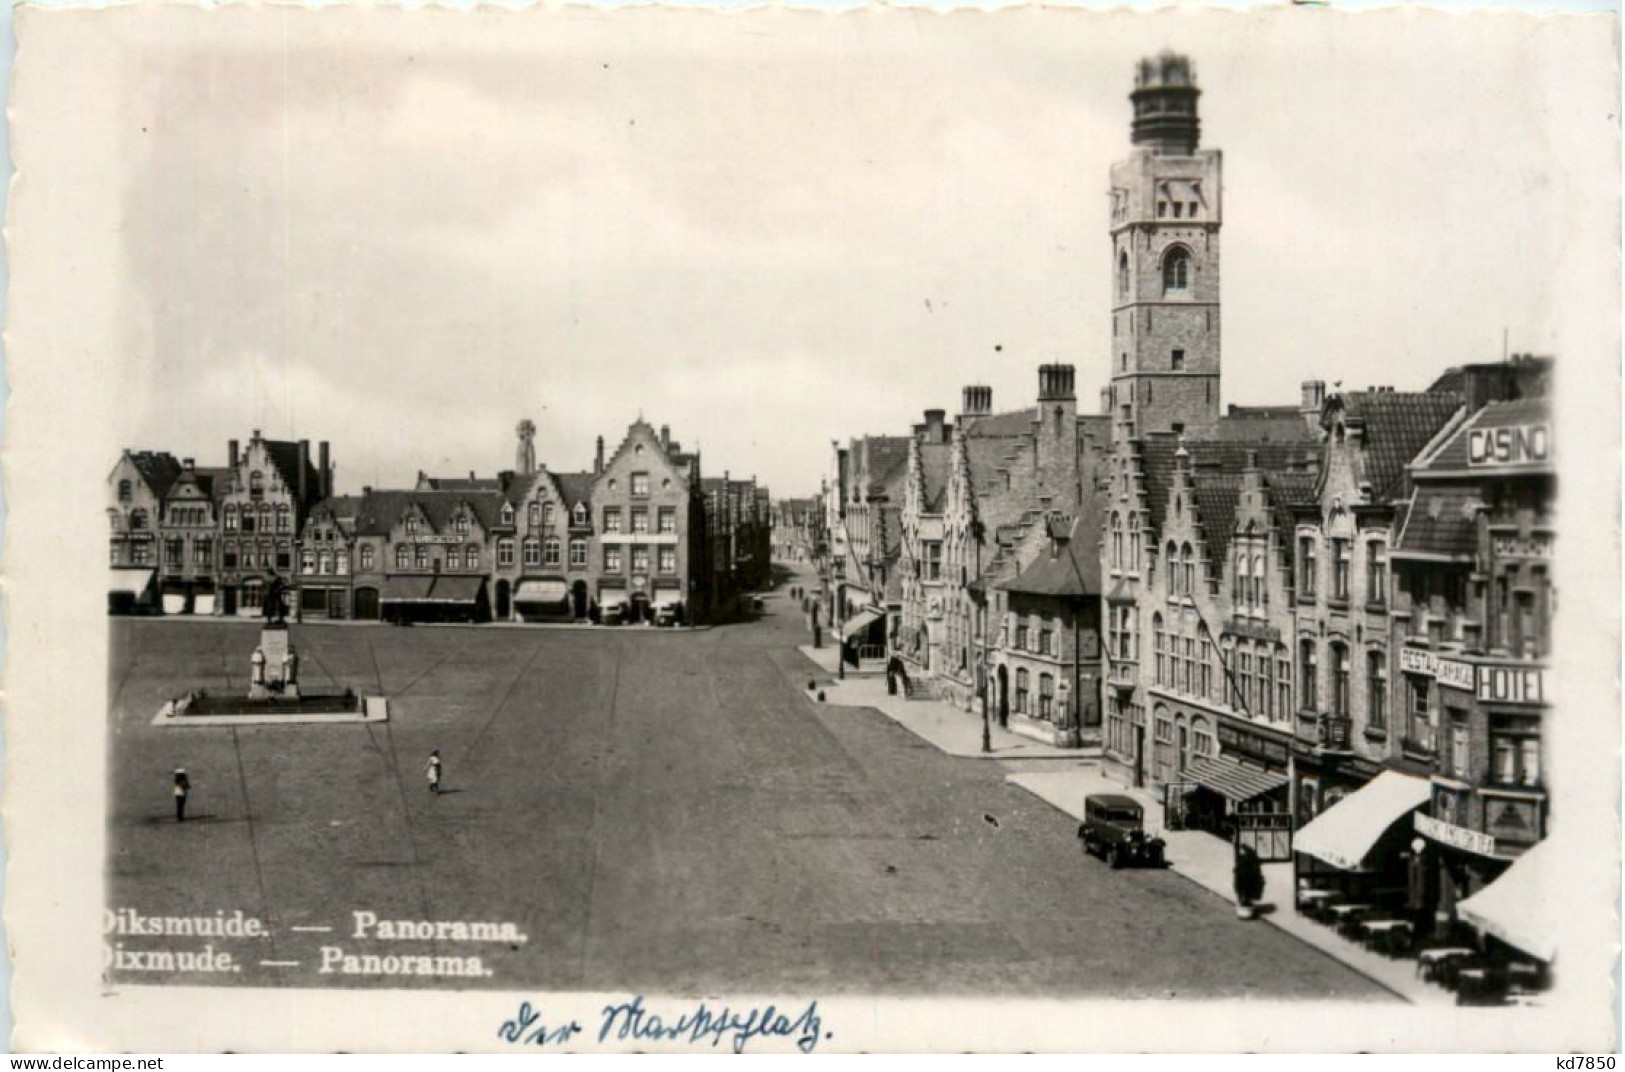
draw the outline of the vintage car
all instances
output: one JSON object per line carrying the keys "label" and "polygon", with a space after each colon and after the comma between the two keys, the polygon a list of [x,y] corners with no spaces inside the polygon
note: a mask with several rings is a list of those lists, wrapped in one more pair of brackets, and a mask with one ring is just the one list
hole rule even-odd
{"label": "vintage car", "polygon": [[1104,859],[1114,868],[1132,865],[1160,867],[1164,864],[1164,841],[1160,838],[1147,835],[1144,829],[1142,807],[1135,799],[1119,794],[1090,794],[1084,800],[1084,821],[1077,831],[1086,851]]}
{"label": "vintage car", "polygon": [[681,623],[681,611],[679,605],[672,603],[664,603],[656,608],[654,622],[657,627],[675,627]]}

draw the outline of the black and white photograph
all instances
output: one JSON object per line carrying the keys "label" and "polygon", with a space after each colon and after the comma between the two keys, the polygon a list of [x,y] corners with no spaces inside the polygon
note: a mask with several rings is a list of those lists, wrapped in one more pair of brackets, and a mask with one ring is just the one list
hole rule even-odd
{"label": "black and white photograph", "polygon": [[856,11],[137,6],[19,11],[8,234],[8,911],[19,1049],[41,1051],[1573,1051],[1617,1049],[1619,714],[1619,45],[1617,16],[1409,10]]}

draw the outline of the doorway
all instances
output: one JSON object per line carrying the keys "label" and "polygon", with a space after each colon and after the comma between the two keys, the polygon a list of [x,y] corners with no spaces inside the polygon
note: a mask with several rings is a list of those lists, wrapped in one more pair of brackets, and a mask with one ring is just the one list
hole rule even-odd
{"label": "doorway", "polygon": [[505,579],[498,579],[495,588],[495,616],[497,620],[505,621],[511,617],[511,593],[510,582]]}
{"label": "doorway", "polygon": [[588,589],[585,581],[577,580],[571,585],[571,607],[573,617],[578,620],[584,620],[588,617],[589,609]]}
{"label": "doorway", "polygon": [[998,720],[1001,727],[1007,727],[1009,716],[1008,687],[1008,672],[1007,667],[1001,664],[997,669],[997,692],[998,702],[997,706]]}

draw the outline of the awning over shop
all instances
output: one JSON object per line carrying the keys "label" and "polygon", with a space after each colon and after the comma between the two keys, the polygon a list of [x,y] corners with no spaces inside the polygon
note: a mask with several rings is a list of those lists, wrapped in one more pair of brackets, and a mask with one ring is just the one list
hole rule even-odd
{"label": "awning over shop", "polygon": [[215,598],[213,594],[199,594],[194,597],[194,613],[200,615],[212,614],[214,610]]}
{"label": "awning over shop", "polygon": [[1280,789],[1288,783],[1285,774],[1266,771],[1245,765],[1231,756],[1199,757],[1186,766],[1185,773],[1200,785],[1237,803],[1245,802]]}
{"label": "awning over shop", "polygon": [[680,588],[655,588],[653,595],[653,602],[656,607],[676,605],[682,601],[682,593]]}
{"label": "awning over shop", "polygon": [[166,614],[178,614],[184,611],[186,600],[184,593],[167,593],[162,598],[163,609]]}
{"label": "awning over shop", "polygon": [[109,593],[139,596],[146,590],[152,579],[154,571],[150,568],[122,569],[115,569],[110,570],[109,585]]}
{"label": "awning over shop", "polygon": [[623,589],[605,589],[600,592],[599,597],[600,607],[606,610],[623,605],[627,600],[627,592]]}
{"label": "awning over shop", "polygon": [[1526,851],[1497,879],[1472,896],[1458,903],[1457,911],[1461,918],[1476,928],[1540,960],[1551,961],[1556,954],[1556,945],[1552,935],[1551,907],[1558,888],[1551,875],[1556,856],[1548,850],[1549,841],[1543,841]]}
{"label": "awning over shop", "polygon": [[427,601],[435,579],[431,576],[402,576],[386,578],[381,595],[381,601],[386,603],[401,602],[416,602]]}
{"label": "awning over shop", "polygon": [[444,603],[477,603],[483,584],[483,578],[462,576],[442,576],[436,578],[429,597],[430,601]]}
{"label": "awning over shop", "polygon": [[1297,832],[1293,848],[1340,869],[1360,871],[1375,844],[1393,824],[1428,801],[1431,791],[1429,781],[1386,770],[1363,787],[1334,804]]}
{"label": "awning over shop", "polygon": [[568,584],[562,580],[527,580],[520,583],[514,598],[518,603],[540,603],[551,604],[563,602],[568,598]]}
{"label": "awning over shop", "polygon": [[842,631],[843,638],[849,639],[855,635],[866,630],[874,622],[880,619],[881,615],[873,610],[861,610],[856,615],[845,622]]}
{"label": "awning over shop", "polygon": [[380,600],[385,603],[476,603],[484,580],[479,577],[411,576],[411,577],[387,577]]}

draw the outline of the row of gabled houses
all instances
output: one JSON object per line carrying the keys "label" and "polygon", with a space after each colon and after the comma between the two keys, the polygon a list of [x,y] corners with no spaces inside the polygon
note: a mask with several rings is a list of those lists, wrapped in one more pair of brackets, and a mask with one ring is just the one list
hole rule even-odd
{"label": "row of gabled houses", "polygon": [[907,678],[909,696],[925,695],[1050,743],[1094,753],[1129,786],[1156,795],[1168,824],[1204,828],[1255,848],[1265,860],[1293,858],[1307,882],[1340,881],[1380,894],[1405,893],[1415,914],[1442,920],[1546,834],[1551,814],[1547,775],[1555,483],[1549,359],[1527,355],[1451,368],[1421,390],[1347,390],[1310,380],[1290,405],[1221,407],[1219,247],[1223,192],[1220,153],[1200,147],[1194,75],[1184,57],[1166,54],[1140,64],[1134,90],[1133,151],[1111,171],[1111,340],[1098,416],[1078,412],[1072,365],[1043,365],[1032,405],[995,413],[990,387],[965,386],[956,418],[937,408],[905,432],[833,443],[825,481],[819,624],[833,630],[845,664]]}
{"label": "row of gabled houses", "polygon": [[738,596],[771,583],[769,492],[752,480],[704,477],[698,456],[639,418],[608,457],[600,436],[590,470],[558,471],[535,463],[531,422],[519,424],[515,466],[490,477],[437,477],[420,471],[414,487],[335,494],[329,445],[322,442],[313,460],[308,442],[267,440],[256,430],[246,444],[229,442],[225,467],[204,468],[161,451],[125,451],[109,476],[110,606],[115,612],[256,616],[271,586],[287,591],[290,614],[302,620],[686,622],[731,613]]}

